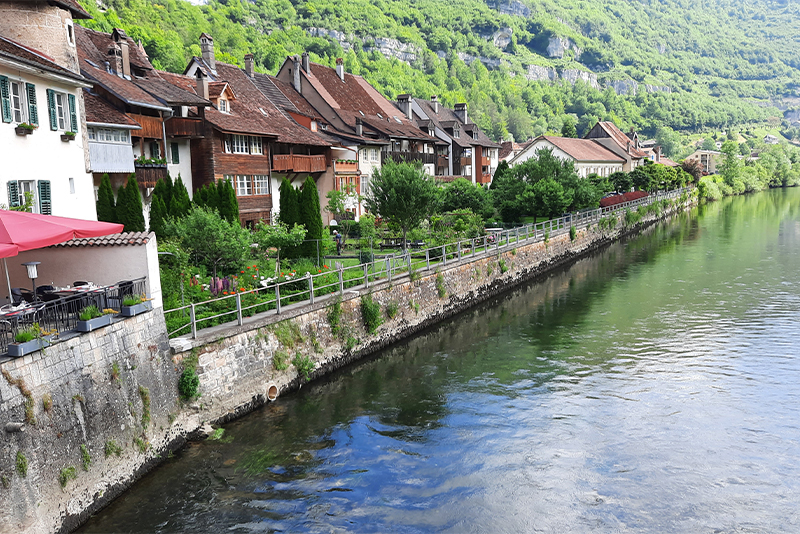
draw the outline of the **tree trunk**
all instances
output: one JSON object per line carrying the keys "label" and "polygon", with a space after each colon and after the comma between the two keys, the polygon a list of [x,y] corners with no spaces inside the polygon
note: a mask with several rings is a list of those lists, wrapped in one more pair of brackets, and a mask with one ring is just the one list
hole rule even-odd
{"label": "tree trunk", "polygon": [[402,249],[403,251],[407,250],[407,230],[404,226],[402,229],[403,233],[403,238]]}

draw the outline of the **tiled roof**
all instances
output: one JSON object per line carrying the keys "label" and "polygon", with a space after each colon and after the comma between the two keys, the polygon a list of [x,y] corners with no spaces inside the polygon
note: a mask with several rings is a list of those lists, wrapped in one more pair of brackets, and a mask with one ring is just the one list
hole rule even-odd
{"label": "tiled roof", "polygon": [[[646,158],[647,156],[644,152],[635,148],[633,141],[612,122],[608,121],[600,121],[598,124],[618,146],[635,158]],[[628,143],[632,144],[629,151],[628,149]]]}
{"label": "tiled roof", "polygon": [[46,71],[73,79],[77,81],[87,81],[79,74],[71,71],[59,65],[50,57],[36,50],[23,45],[5,37],[0,36],[0,57],[4,57],[40,68]]}
{"label": "tiled roof", "polygon": [[[155,77],[149,77],[141,79],[136,78],[131,81],[141,89],[142,89],[161,102],[169,106],[209,106],[210,102],[196,95],[196,93],[185,90],[168,82],[163,79]],[[155,75],[159,75],[156,71]]]}
{"label": "tiled roof", "polygon": [[501,148],[498,156],[500,160],[505,158],[512,154],[513,150],[514,143],[511,141],[501,142]]}
{"label": "tiled roof", "polygon": [[190,76],[182,75],[159,70],[155,72],[159,77],[170,84],[189,92],[197,96],[196,87],[196,79]]}
{"label": "tiled roof", "polygon": [[572,157],[577,161],[597,161],[624,162],[624,158],[620,157],[598,143],[588,139],[581,139],[547,136],[542,136],[537,139],[543,139],[547,141]]}
{"label": "tiled roof", "polygon": [[206,111],[206,119],[213,125],[222,131],[247,133],[268,136],[276,136],[279,143],[302,144],[316,146],[329,146],[330,143],[286,117],[270,100],[266,98],[241,68],[232,65],[216,62],[217,79],[226,81],[238,97],[231,101],[231,113],[227,114],[211,108]]}
{"label": "tiled roof", "polygon": [[73,18],[80,19],[92,19],[91,15],[82,8],[76,0],[50,0],[50,3],[58,6],[68,10],[72,13]]}
{"label": "tiled roof", "polygon": [[86,113],[86,121],[89,123],[95,123],[112,124],[134,126],[140,126],[136,122],[125,114],[118,110],[101,98],[84,90],[84,101]]}
{"label": "tiled roof", "polygon": [[[111,34],[88,29],[81,26],[75,25],[75,32],[79,56],[82,65],[87,59],[93,63],[99,68],[103,69],[106,61],[109,61],[108,50],[116,44]],[[129,56],[130,64],[146,71],[152,71],[153,67],[146,56],[136,43],[121,30],[117,30],[120,39],[124,39],[128,44]]]}
{"label": "tiled roof", "polygon": [[473,123],[464,124],[456,114],[454,110],[450,109],[439,103],[438,107],[438,111],[434,111],[434,104],[431,100],[414,99],[423,111],[440,129],[451,128],[458,123],[463,131],[477,131],[478,135],[477,139],[472,138],[472,134],[467,138],[460,137],[455,139],[451,137],[454,143],[464,148],[471,146],[481,146],[491,148],[500,148],[501,145],[490,140],[483,131]]}
{"label": "tiled roof", "polygon": [[97,237],[74,239],[50,246],[51,248],[70,247],[95,247],[118,246],[142,246],[148,243],[150,238],[148,233],[144,232],[127,232],[123,233]]}
{"label": "tiled roof", "polygon": [[680,164],[664,156],[661,156],[660,161],[661,164],[671,167],[678,167],[681,165]]}
{"label": "tiled roof", "polygon": [[106,90],[121,100],[132,105],[141,105],[148,107],[159,109],[169,109],[160,101],[131,81],[117,76],[92,66],[87,63],[83,63],[81,71],[84,76],[95,81]]}
{"label": "tiled roof", "polygon": [[225,90],[230,85],[226,82],[209,82],[208,87],[209,85],[209,98],[214,99],[218,98]]}

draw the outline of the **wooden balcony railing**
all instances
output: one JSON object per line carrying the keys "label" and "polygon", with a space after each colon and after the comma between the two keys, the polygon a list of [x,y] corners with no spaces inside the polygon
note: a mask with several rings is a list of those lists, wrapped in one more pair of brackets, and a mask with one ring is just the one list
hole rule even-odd
{"label": "wooden balcony railing", "polygon": [[477,183],[482,184],[487,184],[491,183],[491,174],[478,174],[476,179]]}
{"label": "wooden balcony railing", "polygon": [[462,167],[467,166],[471,166],[472,164],[472,160],[471,156],[466,156],[468,157],[461,157],[461,165]]}
{"label": "wooden balcony railing", "polygon": [[137,183],[142,187],[154,188],[159,179],[166,179],[167,175],[167,164],[159,165],[141,165],[135,164],[135,175]]}
{"label": "wooden balcony railing", "polygon": [[396,162],[400,162],[405,161],[409,162],[414,161],[419,161],[425,164],[436,164],[437,154],[407,151],[381,151],[381,163],[383,164],[388,160],[392,160]]}
{"label": "wooden balcony railing", "polygon": [[141,125],[142,129],[132,131],[131,135],[134,137],[142,137],[147,138],[162,139],[163,135],[161,118],[130,113],[128,116]]}
{"label": "wooden balcony railing", "polygon": [[490,158],[486,157],[481,157],[480,160],[480,164],[482,167],[486,167],[490,166]]}
{"label": "wooden balcony railing", "polygon": [[358,172],[358,162],[350,162],[342,160],[336,160],[334,163],[334,173],[347,173],[352,174]]}
{"label": "wooden balcony railing", "polygon": [[449,158],[445,156],[437,156],[437,167],[445,167],[445,168],[449,167]]}
{"label": "wooden balcony railing", "polygon": [[171,138],[178,137],[198,138],[204,136],[203,120],[197,118],[173,117],[165,122],[165,127],[166,135]]}
{"label": "wooden balcony railing", "polygon": [[310,172],[324,172],[327,167],[326,159],[324,155],[273,155],[273,171]]}

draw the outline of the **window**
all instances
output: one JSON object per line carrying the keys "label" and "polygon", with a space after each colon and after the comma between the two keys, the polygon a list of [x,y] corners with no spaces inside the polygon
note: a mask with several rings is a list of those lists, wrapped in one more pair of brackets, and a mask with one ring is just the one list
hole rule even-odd
{"label": "window", "polygon": [[370,148],[369,151],[369,160],[373,162],[378,162],[379,160],[379,152],[377,148]]}
{"label": "window", "polygon": [[453,131],[453,137],[456,138],[460,138],[460,130],[458,126],[459,125],[455,125]]}
{"label": "window", "polygon": [[223,113],[228,113],[231,111],[230,110],[227,99],[220,98],[218,101],[218,110]]}
{"label": "window", "polygon": [[90,127],[88,128],[87,129],[87,133],[89,140],[93,140],[91,141],[97,140],[97,134],[95,128]]}
{"label": "window", "polygon": [[251,177],[246,175],[236,175],[236,190],[237,196],[248,196],[252,195],[252,190]]}
{"label": "window", "polygon": [[269,175],[257,175],[253,177],[254,189],[254,195],[266,195],[270,194],[269,185]]}
{"label": "window", "polygon": [[26,203],[27,199],[31,199],[32,203],[31,208],[34,213],[40,213],[46,215],[52,214],[52,208],[50,182],[49,180],[43,180],[35,181],[31,180],[21,181],[12,180],[7,183],[9,206],[13,207],[17,207]]}
{"label": "window", "polygon": [[69,180],[69,184],[70,194],[75,194],[75,182],[73,177],[70,177]]}
{"label": "window", "polygon": [[66,95],[62,93],[55,93],[56,116],[58,124],[58,130],[68,130],[68,120],[66,112],[67,105],[66,100]]}
{"label": "window", "polygon": [[171,159],[171,163],[174,164],[180,164],[179,147],[178,143],[172,142],[171,144],[170,142]]}
{"label": "window", "polygon": [[161,158],[160,149],[159,143],[156,141],[152,141],[149,143],[149,147],[150,157],[153,159],[159,159]]}
{"label": "window", "polygon": [[231,135],[231,153],[245,154],[249,153],[248,140],[247,136],[239,135]]}
{"label": "window", "polygon": [[73,22],[68,20],[66,23],[66,28],[67,32],[68,42],[70,46],[75,46],[75,40]]}
{"label": "window", "polygon": [[479,136],[478,132],[477,130],[473,130],[472,134],[473,138],[473,140],[477,140]]}
{"label": "window", "polygon": [[263,147],[262,138],[253,136],[239,135],[227,135],[225,138],[225,143],[224,148],[226,153],[263,155]]}
{"label": "window", "polygon": [[263,153],[262,139],[259,137],[250,137],[251,147],[251,154],[262,155]]}
{"label": "window", "polygon": [[10,82],[11,94],[11,104],[13,117],[13,121],[17,123],[22,123],[27,121],[27,114],[25,108],[25,99],[24,86],[22,82],[15,82]]}

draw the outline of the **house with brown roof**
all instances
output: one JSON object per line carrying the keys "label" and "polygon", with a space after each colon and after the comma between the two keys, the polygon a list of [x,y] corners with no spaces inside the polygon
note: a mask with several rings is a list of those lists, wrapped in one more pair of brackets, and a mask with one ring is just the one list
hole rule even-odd
{"label": "house with brown roof", "polygon": [[196,110],[210,105],[207,99],[168,82],[151,64],[143,47],[120,29],[107,33],[76,26],[75,31],[81,73],[93,83],[87,94],[88,133],[91,165],[95,186],[99,186],[102,176],[107,173],[115,190],[125,184],[130,174],[134,174],[143,194],[145,217],[148,221],[150,195],[158,180],[170,174],[174,180],[181,179],[191,195],[194,190],[190,147],[192,139],[203,137],[202,122],[196,115]]}
{"label": "house with brown roof", "polygon": [[499,151],[501,145],[492,141],[480,128],[469,120],[466,103],[457,103],[454,109],[450,109],[439,103],[437,96],[432,96],[430,100],[414,98],[407,94],[398,96],[397,107],[408,119],[416,124],[418,128],[443,142],[436,147],[437,159],[436,176],[464,177],[477,184],[490,184],[499,161]]}
{"label": "house with brown roof", "polygon": [[585,178],[590,174],[595,174],[606,177],[615,172],[622,171],[625,163],[625,158],[610,150],[595,139],[580,139],[549,136],[540,136],[534,140],[509,163],[511,167],[533,158],[538,158],[538,153],[542,150],[550,150],[556,158],[574,162],[576,172],[581,178]]}
{"label": "house with brown roof", "polygon": [[180,81],[174,75],[170,83],[186,83],[186,79],[194,79],[197,94],[209,99],[213,104],[202,112],[206,135],[192,144],[193,175],[196,187],[215,181],[227,179],[233,183],[237,196],[242,224],[251,226],[259,220],[273,221],[279,205],[279,186],[284,177],[298,186],[310,175],[318,185],[321,206],[326,203],[324,183],[332,182],[330,142],[313,131],[300,125],[263,94],[252,76],[237,66],[216,61],[212,37],[206,34],[200,36],[202,56],[191,59]]}
{"label": "house with brown roof", "polygon": [[[345,72],[343,61],[337,58],[335,69],[309,61],[308,53],[301,56],[288,57],[276,75],[284,95],[285,86],[289,86],[306,101],[325,126],[324,134],[335,136],[339,141],[339,145],[347,149],[345,160],[357,160],[357,168],[343,160],[336,175],[334,188],[341,188],[344,180],[349,184],[355,184],[362,193],[368,192],[368,180],[374,170],[378,168],[387,160],[421,162],[426,172],[431,175],[436,174],[437,158],[435,147],[439,140],[422,131],[362,77]],[[357,214],[363,212],[363,206],[359,206]]]}
{"label": "house with brown roof", "polygon": [[628,134],[623,133],[613,122],[607,121],[599,121],[595,125],[583,138],[594,140],[621,157],[625,159],[624,172],[629,172],[638,167],[644,164],[646,159],[649,159],[648,155],[642,150],[637,132],[632,131]]}
{"label": "house with brown roof", "polygon": [[0,203],[9,208],[29,204],[32,212],[93,220],[96,216],[92,178],[88,171],[88,144],[82,89],[91,85],[78,71],[73,18],[89,18],[88,14],[76,3],[68,1],[45,1],[31,0],[27,2],[0,2],[0,107],[2,118],[0,125],[0,150],[4,170],[0,176]]}

